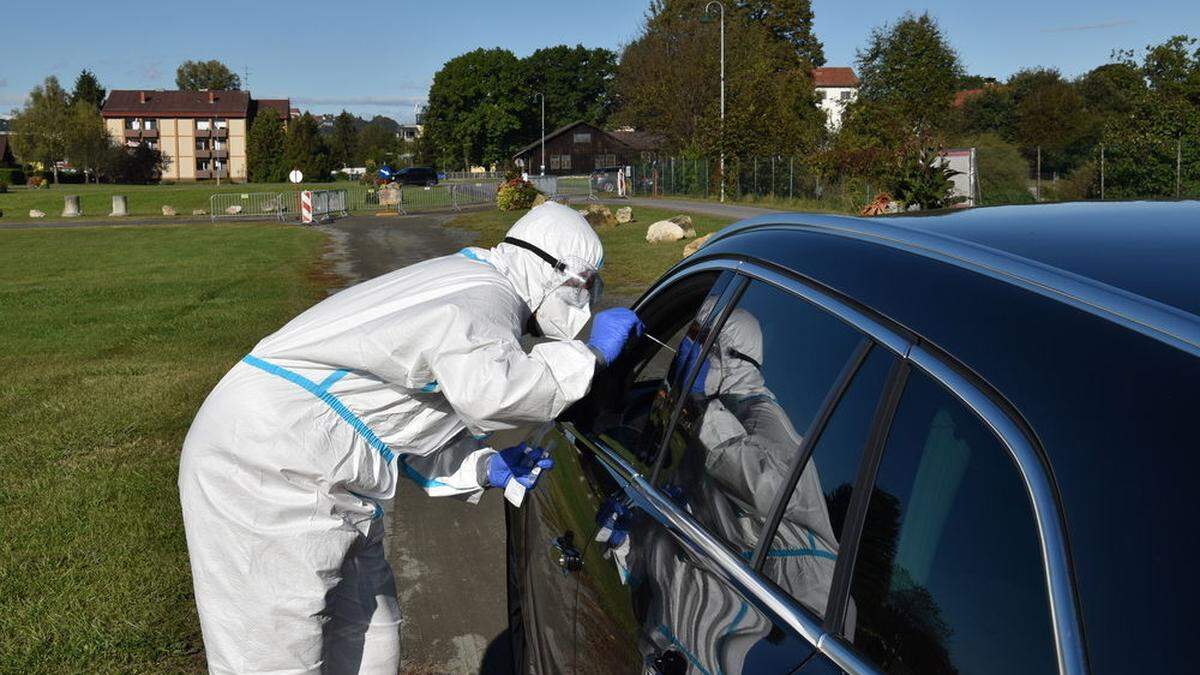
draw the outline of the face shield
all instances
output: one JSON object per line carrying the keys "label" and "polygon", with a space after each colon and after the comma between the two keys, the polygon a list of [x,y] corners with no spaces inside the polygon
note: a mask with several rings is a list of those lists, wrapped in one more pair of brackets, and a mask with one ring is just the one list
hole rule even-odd
{"label": "face shield", "polygon": [[603,284],[597,268],[586,261],[572,256],[556,258],[538,247],[519,239],[507,237],[502,242],[530,251],[554,268],[555,273],[550,276],[543,290],[543,298],[540,304],[533,312],[533,317],[540,331],[547,337],[562,339],[574,339],[590,318],[592,308],[602,296]]}

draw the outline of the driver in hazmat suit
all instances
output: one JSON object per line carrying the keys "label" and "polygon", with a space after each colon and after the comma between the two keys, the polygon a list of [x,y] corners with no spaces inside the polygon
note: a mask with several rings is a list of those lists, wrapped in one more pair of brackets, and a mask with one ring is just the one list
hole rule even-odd
{"label": "driver in hazmat suit", "polygon": [[[490,432],[547,422],[588,392],[595,369],[613,360],[643,327],[631,310],[620,308],[597,313],[587,345],[574,339],[589,319],[600,288],[601,242],[586,221],[570,207],[546,202],[513,224],[504,242],[491,249],[472,248],[403,268],[342,291],[311,308],[262,341],[223,377],[198,412],[182,449],[179,486],[195,592],[211,672],[397,672],[399,665],[399,609],[391,570],[384,558],[380,501],[392,498],[401,479],[413,480],[431,496],[456,496],[475,502],[487,487],[533,487],[539,469],[553,465],[541,450],[521,446],[497,451],[486,442]],[[553,339],[525,352],[518,341],[528,325]]]}

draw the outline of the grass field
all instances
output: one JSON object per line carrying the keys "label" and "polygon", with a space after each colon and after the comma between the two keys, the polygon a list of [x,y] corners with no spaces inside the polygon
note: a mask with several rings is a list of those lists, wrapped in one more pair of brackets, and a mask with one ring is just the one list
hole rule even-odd
{"label": "grass field", "polygon": [[162,217],[162,206],[167,205],[174,207],[179,216],[190,216],[195,209],[210,210],[210,196],[215,193],[292,192],[301,189],[341,189],[365,191],[358,183],[340,182],[293,185],[288,183],[223,184],[219,187],[212,183],[164,185],[68,185],[64,184],[43,189],[33,190],[21,187],[11,188],[7,194],[0,194],[0,209],[3,213],[0,223],[16,220],[29,221],[28,211],[38,209],[47,214],[47,220],[58,220],[63,208],[63,198],[67,195],[79,195],[84,219],[99,217],[109,220],[114,194],[127,196],[129,215]]}
{"label": "grass field", "polygon": [[[637,296],[669,267],[682,259],[682,250],[689,240],[669,243],[649,244],[645,239],[647,228],[651,223],[685,212],[638,207],[634,206],[633,213],[636,222],[598,230],[604,246],[605,260],[602,276],[607,290],[622,296]],[[489,210],[460,214],[447,225],[479,232],[478,246],[489,247],[499,243],[510,226],[527,211],[507,212]],[[734,221],[729,219],[699,214],[688,214],[692,217],[698,237],[713,232]]]}
{"label": "grass field", "polygon": [[127,228],[123,227],[0,230],[0,365],[5,381],[0,390],[0,658],[0,672],[166,673],[203,670],[176,487],[179,448],[191,418],[209,389],[255,342],[320,297],[327,283],[318,264],[325,238],[317,231],[278,225],[233,224]]}

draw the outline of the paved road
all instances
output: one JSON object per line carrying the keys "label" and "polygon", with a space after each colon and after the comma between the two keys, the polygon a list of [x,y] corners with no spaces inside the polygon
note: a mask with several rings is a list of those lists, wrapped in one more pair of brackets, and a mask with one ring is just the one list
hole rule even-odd
{"label": "paved road", "polygon": [[[388,555],[395,572],[404,620],[402,635],[404,660],[402,672],[433,673],[507,673],[508,665],[503,497],[499,491],[488,491],[477,506],[449,498],[430,499],[412,483],[404,481],[389,509]],[[341,259],[334,262],[355,281],[362,281],[427,258],[454,252],[473,241],[474,234],[440,227],[451,216],[371,217],[346,218],[324,228],[334,236]]]}

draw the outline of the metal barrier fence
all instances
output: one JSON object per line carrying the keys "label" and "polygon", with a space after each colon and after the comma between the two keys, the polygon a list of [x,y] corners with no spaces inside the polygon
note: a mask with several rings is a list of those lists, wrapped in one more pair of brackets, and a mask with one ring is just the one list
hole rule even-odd
{"label": "metal barrier fence", "polygon": [[426,187],[402,186],[399,191],[401,196],[395,209],[400,213],[405,214],[416,211],[429,211],[443,209],[461,210],[462,207],[495,203],[498,189],[501,183],[497,181],[481,181],[470,183],[449,183]]}
{"label": "metal barrier fence", "polygon": [[320,190],[311,192],[312,198],[312,216],[314,221],[323,222],[330,220],[334,216],[348,216],[347,201],[347,194],[345,190]]}
{"label": "metal barrier fence", "polygon": [[212,194],[210,198],[210,218],[214,222],[219,218],[248,218],[285,220],[289,213],[294,214],[299,211],[298,196],[294,193],[242,193],[228,192]]}
{"label": "metal barrier fence", "polygon": [[444,180],[451,181],[470,181],[503,180],[504,173],[495,171],[476,172],[460,171],[448,171],[444,173]]}

